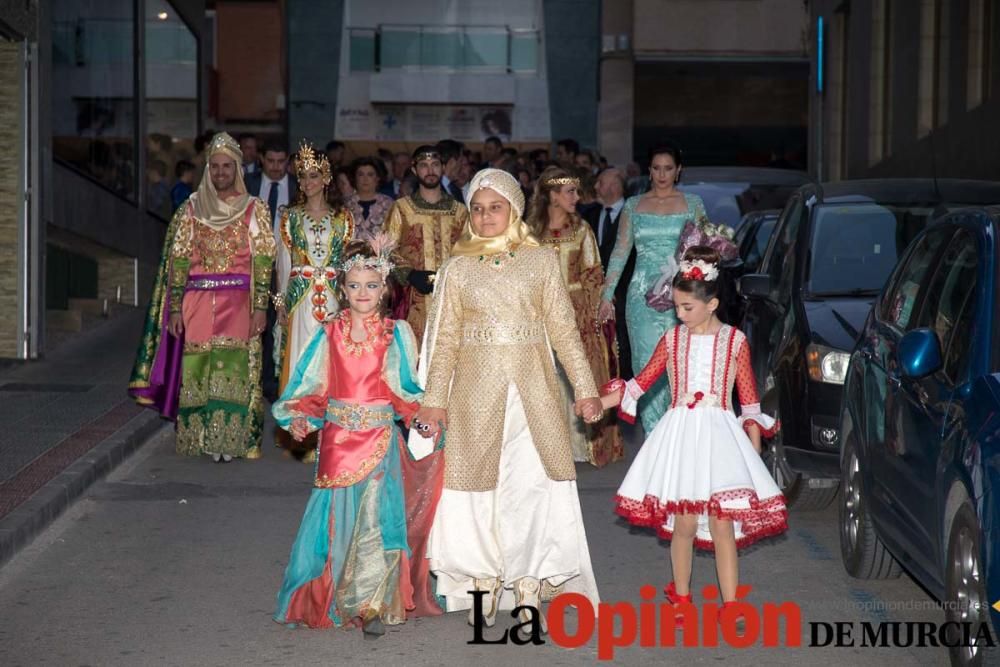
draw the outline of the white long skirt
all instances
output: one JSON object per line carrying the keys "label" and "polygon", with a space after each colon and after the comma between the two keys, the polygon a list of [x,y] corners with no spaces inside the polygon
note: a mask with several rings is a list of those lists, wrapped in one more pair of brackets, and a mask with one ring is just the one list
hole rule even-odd
{"label": "white long skirt", "polygon": [[500,609],[514,608],[513,584],[522,577],[533,577],[565,592],[578,592],[589,598],[596,609],[599,599],[591,562],[575,480],[555,481],[547,477],[530,435],[520,395],[512,382],[508,391],[498,484],[495,490],[480,492],[467,492],[443,489],[429,539],[428,555],[431,570],[437,575],[437,593],[446,597],[446,611],[466,610],[472,605],[473,578],[501,578],[505,584],[500,601]]}

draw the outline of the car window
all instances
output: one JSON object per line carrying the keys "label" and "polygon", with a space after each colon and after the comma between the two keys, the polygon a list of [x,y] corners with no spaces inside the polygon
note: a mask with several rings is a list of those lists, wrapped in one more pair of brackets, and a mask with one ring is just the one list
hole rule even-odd
{"label": "car window", "polygon": [[772,217],[763,220],[753,231],[745,240],[743,261],[745,266],[750,270],[755,270],[755,267],[760,263],[774,229],[776,223],[776,219]]}
{"label": "car window", "polygon": [[783,222],[779,217],[778,231],[767,257],[767,267],[764,272],[770,274],[772,285],[776,286],[781,280],[784,271],[791,262],[794,254],[794,243],[800,227],[803,214],[807,212],[801,196],[793,198],[789,203],[788,207],[782,214]]}
{"label": "car window", "polygon": [[954,230],[950,227],[935,229],[924,235],[916,244],[892,281],[891,286],[884,297],[881,318],[904,332],[916,327],[913,316],[921,286],[927,285],[934,260],[951,236]]}
{"label": "car window", "polygon": [[925,207],[906,207],[870,202],[845,204],[828,204],[819,206],[813,217],[806,288],[814,296],[850,295],[864,293],[876,294],[881,290],[903,251],[918,232],[926,225],[933,211]]}
{"label": "car window", "polygon": [[964,377],[975,305],[978,256],[975,239],[970,232],[963,230],[958,232],[941,257],[922,304],[917,326],[930,328],[937,334],[943,356],[943,371],[950,381],[957,382]]}

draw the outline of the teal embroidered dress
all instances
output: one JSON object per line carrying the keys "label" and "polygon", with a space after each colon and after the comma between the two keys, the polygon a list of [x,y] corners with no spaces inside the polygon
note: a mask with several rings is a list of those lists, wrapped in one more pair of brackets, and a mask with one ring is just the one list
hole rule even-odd
{"label": "teal embroidered dress", "polygon": [[[674,311],[659,312],[647,306],[645,295],[662,274],[664,265],[674,259],[681,233],[687,221],[704,222],[707,218],[703,201],[696,194],[684,193],[687,210],[680,213],[662,215],[637,211],[642,195],[626,200],[619,226],[619,234],[609,262],[603,294],[603,300],[611,301],[628,257],[634,247],[636,251],[636,263],[632,280],[628,286],[626,306],[626,321],[633,354],[633,375],[638,374],[650,359],[657,343],[667,330],[678,323]],[[670,391],[665,377],[661,377],[639,400],[639,411],[644,431],[649,434],[670,403]]]}

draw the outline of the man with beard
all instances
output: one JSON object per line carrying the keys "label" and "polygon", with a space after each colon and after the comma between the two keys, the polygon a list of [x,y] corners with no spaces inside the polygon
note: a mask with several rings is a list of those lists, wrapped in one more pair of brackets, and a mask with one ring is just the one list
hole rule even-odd
{"label": "man with beard", "polygon": [[142,405],[157,409],[163,416],[176,420],[178,453],[188,455],[209,454],[217,463],[237,457],[259,458],[264,418],[261,383],[261,335],[265,328],[275,244],[267,204],[247,192],[241,169],[242,152],[236,140],[226,133],[218,133],[206,149],[207,165],[198,190],[177,210],[169,226],[148,312],[145,329],[129,385],[130,394]]}
{"label": "man with beard", "polygon": [[385,228],[388,234],[397,244],[398,263],[397,276],[405,287],[393,312],[397,319],[406,318],[420,344],[425,329],[427,296],[432,292],[434,277],[441,264],[450,256],[452,247],[459,238],[469,215],[466,207],[441,188],[443,168],[440,152],[433,146],[425,145],[416,149],[412,157],[412,170],[419,180],[419,187],[413,194],[397,200],[389,213]]}

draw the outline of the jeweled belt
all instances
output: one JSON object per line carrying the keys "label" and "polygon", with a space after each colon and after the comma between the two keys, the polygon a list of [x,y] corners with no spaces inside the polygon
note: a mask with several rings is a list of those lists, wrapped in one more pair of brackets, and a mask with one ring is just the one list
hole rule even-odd
{"label": "jeweled belt", "polygon": [[251,277],[247,274],[230,274],[203,274],[189,275],[186,287],[187,290],[203,291],[226,290],[238,290],[249,291],[251,283]]}
{"label": "jeweled belt", "polygon": [[536,322],[512,324],[504,323],[467,324],[463,328],[463,342],[472,345],[508,345],[531,344],[545,341],[545,330],[543,324]]}
{"label": "jeweled belt", "polygon": [[327,421],[334,423],[347,430],[356,431],[361,431],[393,424],[394,411],[391,405],[366,405],[344,402],[334,399],[329,399],[326,417]]}
{"label": "jeweled belt", "polygon": [[337,275],[337,271],[332,267],[315,267],[307,265],[295,266],[290,269],[289,276],[293,278],[300,276],[308,280],[316,278],[324,278],[328,280],[333,280]]}

